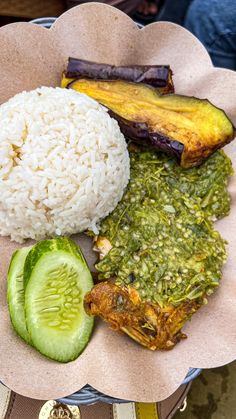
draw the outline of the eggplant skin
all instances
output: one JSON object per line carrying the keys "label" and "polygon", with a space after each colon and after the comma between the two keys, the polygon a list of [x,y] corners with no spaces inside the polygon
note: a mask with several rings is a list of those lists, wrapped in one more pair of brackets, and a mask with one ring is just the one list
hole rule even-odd
{"label": "eggplant skin", "polygon": [[170,305],[162,308],[157,304],[142,302],[136,289],[131,286],[123,287],[116,285],[112,279],[95,285],[91,291],[85,296],[84,303],[85,311],[90,315],[100,316],[104,320],[115,330],[124,332],[137,342],[150,350],[165,349],[171,349],[182,339],[187,337],[181,332],[181,328],[200,307],[201,305],[194,301],[185,302],[177,306]]}
{"label": "eggplant skin", "polygon": [[142,65],[116,66],[107,64],[103,64],[85,60],[69,57],[68,64],[65,74],[65,79],[68,79],[68,83],[75,79],[85,78],[99,80],[123,80],[131,82],[142,83],[152,86],[158,89],[159,92],[163,94],[174,92],[174,86],[172,76],[172,72],[169,65]]}
{"label": "eggplant skin", "polygon": [[176,159],[180,165],[181,160],[181,156],[184,149],[184,145],[178,141],[172,140],[160,132],[153,133],[149,132],[147,124],[144,122],[135,122],[127,120],[123,118],[111,111],[109,111],[110,116],[117,120],[121,130],[126,139],[130,140],[138,144],[152,147],[164,152]]}
{"label": "eggplant skin", "polygon": [[223,110],[219,109],[206,99],[202,99],[174,94],[166,95],[159,95],[154,88],[146,85],[124,81],[108,81],[81,79],[70,83],[68,87],[92,97],[110,110],[119,124],[121,130],[126,137],[137,143],[163,151],[176,158],[182,167],[187,168],[200,165],[215,151],[233,140],[235,136],[235,129],[232,123]]}

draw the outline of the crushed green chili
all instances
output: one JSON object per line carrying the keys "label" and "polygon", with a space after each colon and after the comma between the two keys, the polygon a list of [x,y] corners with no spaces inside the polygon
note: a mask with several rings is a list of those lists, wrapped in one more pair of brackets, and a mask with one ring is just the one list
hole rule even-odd
{"label": "crushed green chili", "polygon": [[231,162],[223,151],[218,151],[199,167],[188,169],[183,169],[173,160],[163,154],[152,151],[138,150],[130,151],[131,173],[129,185],[122,199],[114,211],[100,225],[100,235],[110,240],[112,248],[106,256],[96,265],[100,279],[115,277],[118,285],[131,285],[137,289],[142,300],[155,302],[162,306],[169,303],[177,305],[187,300],[202,299],[202,304],[218,285],[222,274],[222,266],[226,259],[225,242],[214,228],[213,221],[228,214],[230,209],[230,198],[227,187],[229,177],[233,172]]}

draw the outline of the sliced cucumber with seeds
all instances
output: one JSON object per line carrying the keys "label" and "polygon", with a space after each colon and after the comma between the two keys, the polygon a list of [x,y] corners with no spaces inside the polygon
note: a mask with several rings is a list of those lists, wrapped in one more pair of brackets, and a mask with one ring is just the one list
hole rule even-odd
{"label": "sliced cucumber with seeds", "polygon": [[32,246],[29,247],[25,247],[18,250],[13,254],[10,264],[8,272],[7,294],[7,298],[11,321],[14,328],[17,334],[28,343],[30,343],[30,337],[26,327],[25,313],[24,308],[24,285],[23,276],[24,266],[25,260]]}
{"label": "sliced cucumber with seeds", "polygon": [[93,282],[91,274],[82,253],[77,245],[69,239],[65,238],[58,238],[51,240],[44,240],[35,245],[29,253],[26,259],[24,270],[25,294],[25,305],[26,321],[31,340],[36,349],[49,358],[62,362],[68,362],[74,360],[80,354],[87,344],[91,334],[93,326],[93,318],[87,315],[84,309],[83,304],[84,295],[92,288]]}

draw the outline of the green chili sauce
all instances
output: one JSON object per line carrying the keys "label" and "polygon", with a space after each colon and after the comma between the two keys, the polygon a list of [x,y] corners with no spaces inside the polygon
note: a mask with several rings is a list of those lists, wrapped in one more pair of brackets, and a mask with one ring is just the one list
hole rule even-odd
{"label": "green chili sauce", "polygon": [[131,285],[137,289],[142,299],[156,303],[162,306],[170,303],[176,305],[188,300],[200,299],[202,303],[206,302],[206,296],[211,294],[218,285],[222,274],[222,266],[226,259],[225,242],[214,228],[213,221],[228,214],[230,209],[230,197],[227,190],[228,177],[233,173],[231,162],[223,151],[218,151],[213,155],[200,167],[188,169],[183,169],[173,160],[164,154],[151,151],[134,151],[130,153],[131,167],[131,175],[128,187],[122,199],[114,211],[101,223],[100,234],[110,240],[113,249],[96,265],[100,279],[115,277],[117,285]]}

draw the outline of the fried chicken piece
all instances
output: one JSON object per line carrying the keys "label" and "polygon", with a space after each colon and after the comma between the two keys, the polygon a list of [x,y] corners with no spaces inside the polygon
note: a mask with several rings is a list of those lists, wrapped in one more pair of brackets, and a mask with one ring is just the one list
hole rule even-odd
{"label": "fried chicken piece", "polygon": [[86,296],[84,304],[87,313],[91,315],[99,316],[109,323],[113,329],[123,331],[140,344],[152,350],[161,349],[171,349],[182,339],[187,336],[180,331],[183,325],[200,306],[196,301],[186,302],[176,307],[170,305],[162,308],[157,304],[142,302],[136,289],[131,286],[123,287],[118,286],[111,280],[97,284]]}

